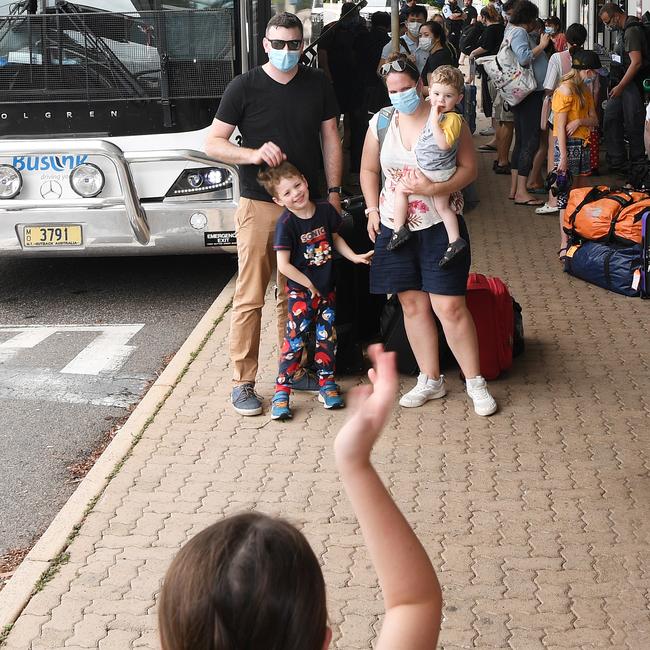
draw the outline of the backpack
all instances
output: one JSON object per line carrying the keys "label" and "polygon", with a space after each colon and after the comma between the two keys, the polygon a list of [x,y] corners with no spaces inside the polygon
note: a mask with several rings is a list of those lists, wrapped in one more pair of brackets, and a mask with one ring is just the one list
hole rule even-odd
{"label": "backpack", "polygon": [[570,192],[568,203],[563,220],[563,229],[574,242],[582,240],[615,243],[626,246],[642,243],[642,215],[650,206],[650,198],[647,193],[631,190],[611,188],[603,185],[599,186],[574,189]]}

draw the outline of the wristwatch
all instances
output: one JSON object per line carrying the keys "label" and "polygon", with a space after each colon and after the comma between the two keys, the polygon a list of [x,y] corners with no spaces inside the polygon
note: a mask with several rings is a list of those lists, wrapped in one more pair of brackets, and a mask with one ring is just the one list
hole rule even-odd
{"label": "wristwatch", "polygon": [[328,194],[335,193],[341,195],[343,191],[343,187],[339,186],[328,187]]}

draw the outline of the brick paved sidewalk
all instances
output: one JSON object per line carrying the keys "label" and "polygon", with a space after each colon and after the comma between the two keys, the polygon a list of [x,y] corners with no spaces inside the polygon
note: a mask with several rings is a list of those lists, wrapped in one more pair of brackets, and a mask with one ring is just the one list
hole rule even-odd
{"label": "brick paved sidewalk", "polygon": [[[509,376],[491,384],[502,410],[486,420],[471,414],[456,371],[449,372],[449,397],[416,410],[397,410],[376,452],[376,463],[430,553],[444,589],[443,648],[650,648],[649,516],[650,302],[616,296],[562,274],[557,259],[557,218],[541,217],[506,200],[508,179],[490,173],[491,156],[481,156],[480,207],[468,216],[474,251],[474,270],[503,277],[524,309],[527,348]],[[221,323],[88,517],[69,548],[69,560],[27,606],[8,637],[6,647],[15,650],[44,648],[157,649],[155,600],[166,565],[186,539],[225,514],[251,508],[284,515],[303,528],[324,566],[337,648],[371,648],[382,608],[376,580],[334,469],[331,446],[344,412],[325,412],[313,396],[296,395],[294,421],[285,423],[236,416],[227,404],[230,371],[226,354],[227,320]],[[270,399],[275,368],[272,344],[274,329],[265,311],[260,392]],[[347,389],[355,380],[342,380]]]}

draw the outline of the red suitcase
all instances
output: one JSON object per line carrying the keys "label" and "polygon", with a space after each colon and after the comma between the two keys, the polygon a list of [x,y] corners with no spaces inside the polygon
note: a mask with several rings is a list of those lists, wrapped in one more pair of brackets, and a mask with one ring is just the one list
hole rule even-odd
{"label": "red suitcase", "polygon": [[513,299],[510,295],[507,287],[500,278],[489,277],[476,273],[470,273],[467,288],[467,304],[475,323],[478,336],[481,375],[488,380],[496,379],[501,372],[511,368],[513,356],[514,324]]}

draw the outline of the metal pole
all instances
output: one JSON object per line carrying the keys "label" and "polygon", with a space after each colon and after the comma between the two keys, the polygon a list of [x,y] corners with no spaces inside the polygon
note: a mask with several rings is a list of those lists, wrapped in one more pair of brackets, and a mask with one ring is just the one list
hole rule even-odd
{"label": "metal pole", "polygon": [[596,0],[589,0],[588,7],[587,25],[588,29],[588,42],[589,47],[593,49],[595,42],[596,44],[597,39],[596,10],[597,12],[596,4]]}
{"label": "metal pole", "polygon": [[580,0],[567,0],[566,15],[566,26],[576,23],[580,22]]}
{"label": "metal pole", "polygon": [[399,41],[400,37],[399,18],[399,0],[391,0],[391,32],[392,52],[400,52],[400,46]]}

